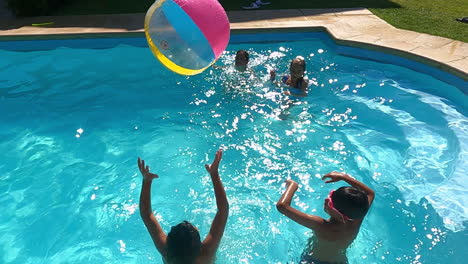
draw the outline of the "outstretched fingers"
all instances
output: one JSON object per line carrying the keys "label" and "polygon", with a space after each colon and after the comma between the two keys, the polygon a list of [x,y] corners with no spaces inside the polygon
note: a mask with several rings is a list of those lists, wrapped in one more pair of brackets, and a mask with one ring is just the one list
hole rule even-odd
{"label": "outstretched fingers", "polygon": [[144,163],[146,162],[139,157],[138,158],[138,166],[141,173],[145,179],[150,179],[159,178],[159,176],[157,174],[153,173],[150,172],[150,167]]}
{"label": "outstretched fingers", "polygon": [[219,165],[219,163],[222,158],[223,153],[222,149],[219,149],[216,153],[215,158],[215,163],[216,161]]}
{"label": "outstretched fingers", "polygon": [[220,162],[222,158],[222,149],[220,149],[216,152],[215,157],[211,165],[207,164],[205,164],[205,167],[208,172],[211,173],[217,172],[219,165]]}
{"label": "outstretched fingers", "polygon": [[334,171],[327,174],[322,177],[322,180],[328,179],[328,178],[330,179],[324,182],[327,183],[328,183],[340,181],[342,176],[342,173],[339,173],[335,171]]}
{"label": "outstretched fingers", "polygon": [[[324,177],[323,175],[322,180],[327,180],[325,182],[326,183],[330,183],[335,181],[337,180],[335,180],[328,174],[324,175]],[[330,178],[329,180],[328,180],[325,179]]]}
{"label": "outstretched fingers", "polygon": [[139,156],[138,159],[138,167],[141,173],[142,172],[143,174],[144,168],[144,160],[142,160]]}

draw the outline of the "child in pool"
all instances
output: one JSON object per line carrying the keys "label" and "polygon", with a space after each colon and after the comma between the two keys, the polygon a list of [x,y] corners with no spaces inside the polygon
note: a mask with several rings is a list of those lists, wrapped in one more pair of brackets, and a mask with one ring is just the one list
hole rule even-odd
{"label": "child in pool", "polygon": [[[296,91],[285,91],[285,94],[288,95],[300,96],[302,97],[307,96],[308,90],[309,80],[303,77],[306,69],[306,64],[304,59],[302,56],[298,56],[290,62],[290,75],[284,75],[281,80],[284,85],[285,83],[288,87],[295,88]],[[276,75],[276,71],[271,69],[270,74],[270,80],[275,82]]]}
{"label": "child in pool", "polygon": [[242,72],[247,70],[249,59],[249,53],[245,50],[239,50],[236,52],[235,61],[235,69]]}
{"label": "child in pool", "polygon": [[[237,71],[242,72],[246,71],[248,68],[249,57],[249,53],[245,50],[238,50],[236,53],[234,67]],[[226,66],[222,66],[215,65],[211,66],[215,69],[222,69],[226,68]]]}
{"label": "child in pool", "polygon": [[164,263],[168,264],[191,263],[195,264],[202,263],[214,263],[216,252],[224,232],[228,216],[229,206],[225,191],[219,176],[218,169],[222,156],[222,150],[218,150],[211,165],[205,165],[206,169],[210,174],[214,189],[217,207],[217,211],[208,234],[202,243],[198,229],[190,223],[186,221],[172,227],[167,236],[158,222],[152,211],[151,204],[151,186],[153,179],[160,177],[150,171],[149,166],[145,166],[145,161],[138,158],[138,166],[140,171],[143,176],[143,181],[140,199],[140,214],[147,229],[157,249],[162,256]]}
{"label": "child in pool", "polygon": [[298,184],[292,180],[286,180],[286,190],[277,203],[277,208],[280,212],[296,222],[314,231],[313,243],[309,249],[303,253],[300,263],[329,264],[336,263],[348,263],[346,252],[347,249],[357,236],[363,220],[374,199],[374,191],[362,183],[343,173],[336,172],[332,172],[323,176],[322,180],[329,179],[325,183],[337,182],[342,180],[351,185],[353,187],[342,187],[336,190],[332,190],[324,202],[324,210],[330,215],[330,219],[326,220],[318,216],[307,214],[291,207],[290,204],[295,192],[298,188]]}

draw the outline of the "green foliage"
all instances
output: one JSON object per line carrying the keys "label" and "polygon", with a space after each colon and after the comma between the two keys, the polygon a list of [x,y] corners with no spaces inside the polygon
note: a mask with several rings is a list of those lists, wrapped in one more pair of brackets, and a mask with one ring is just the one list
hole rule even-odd
{"label": "green foliage", "polygon": [[62,4],[67,0],[7,0],[8,7],[11,9],[16,16],[37,16],[46,15],[50,14]]}
{"label": "green foliage", "polygon": [[53,15],[81,15],[104,14],[111,14],[134,13],[145,13],[148,9],[156,0],[69,0],[66,4],[61,7],[56,11],[54,11]]}

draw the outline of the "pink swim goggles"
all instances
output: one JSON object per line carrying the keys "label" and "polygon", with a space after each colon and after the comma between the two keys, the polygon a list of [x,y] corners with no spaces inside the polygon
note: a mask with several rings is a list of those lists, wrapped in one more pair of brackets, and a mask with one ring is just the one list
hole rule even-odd
{"label": "pink swim goggles", "polygon": [[344,223],[346,223],[348,221],[353,220],[348,217],[335,208],[333,203],[332,196],[335,190],[331,190],[327,198],[326,197],[326,201],[328,205],[329,209],[335,212],[341,217],[341,221]]}

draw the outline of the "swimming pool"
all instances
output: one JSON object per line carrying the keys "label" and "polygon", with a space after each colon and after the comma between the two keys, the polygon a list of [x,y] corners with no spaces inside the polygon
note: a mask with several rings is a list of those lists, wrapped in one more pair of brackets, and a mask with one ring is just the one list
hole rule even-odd
{"label": "swimming pool", "polygon": [[[460,263],[467,258],[467,184],[465,178],[468,129],[466,88],[460,80],[438,72],[431,76],[396,65],[344,56],[377,58],[374,53],[334,45],[324,34],[300,34],[304,40],[285,42],[280,39],[298,39],[296,35],[287,34],[243,35],[236,36],[217,65],[232,65],[235,50],[246,49],[251,53],[253,75],[234,73],[231,69],[209,70],[197,76],[183,77],[170,73],[154,59],[142,38],[59,41],[3,42],[0,51],[0,150],[4,157],[0,169],[0,231],[0,263],[162,263],[138,214],[138,202],[141,180],[136,164],[137,155],[143,157],[160,177],[153,185],[153,207],[164,229],[185,219],[197,225],[204,237],[215,212],[214,196],[209,178],[203,166],[221,145],[226,149],[220,172],[230,203],[230,217],[218,255],[218,263],[292,263],[299,258],[310,232],[278,213],[275,204],[284,188],[281,183],[289,177],[301,184],[293,206],[324,217],[323,200],[331,189],[342,184],[324,185],[318,177],[332,170],[345,170],[374,189],[377,197],[357,239],[348,252],[351,263]],[[309,78],[316,78],[318,84],[305,99],[294,99],[290,104],[267,79],[268,68],[275,68],[280,72],[287,71],[289,60],[297,55],[306,57]],[[415,67],[422,72],[434,70],[421,66]],[[458,87],[439,80],[445,78],[449,83],[462,84]]]}

